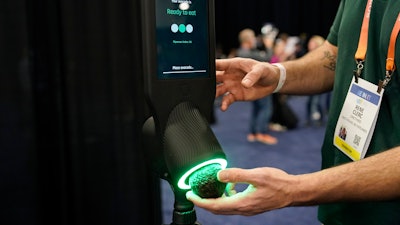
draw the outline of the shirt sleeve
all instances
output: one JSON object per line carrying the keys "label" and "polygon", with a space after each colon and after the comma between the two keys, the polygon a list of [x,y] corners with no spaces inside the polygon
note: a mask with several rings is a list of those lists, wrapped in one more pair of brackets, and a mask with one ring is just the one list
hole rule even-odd
{"label": "shirt sleeve", "polygon": [[338,10],[333,23],[330,29],[327,39],[328,42],[336,46],[338,45],[338,35],[340,26],[342,21],[342,17],[344,5],[344,1],[346,0],[342,0],[340,3]]}

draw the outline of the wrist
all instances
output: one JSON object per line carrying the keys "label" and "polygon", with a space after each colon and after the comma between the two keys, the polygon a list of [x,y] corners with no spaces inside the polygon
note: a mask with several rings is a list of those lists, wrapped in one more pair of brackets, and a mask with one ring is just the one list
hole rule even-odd
{"label": "wrist", "polygon": [[319,203],[318,200],[319,191],[323,191],[322,190],[321,188],[316,188],[317,182],[314,178],[313,174],[303,174],[301,175],[295,175],[294,183],[295,184],[290,187],[294,188],[289,192],[291,193],[290,198],[291,202],[291,206],[301,206],[316,205]]}
{"label": "wrist", "polygon": [[286,69],[282,64],[278,63],[274,63],[271,65],[278,67],[280,72],[279,76],[279,80],[277,86],[273,92],[274,93],[276,93],[280,91],[284,84],[286,80]]}

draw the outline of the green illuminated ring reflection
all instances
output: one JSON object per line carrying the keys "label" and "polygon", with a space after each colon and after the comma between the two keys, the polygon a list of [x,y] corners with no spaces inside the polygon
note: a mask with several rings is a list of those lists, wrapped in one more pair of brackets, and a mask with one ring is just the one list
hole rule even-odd
{"label": "green illuminated ring reflection", "polygon": [[180,189],[187,190],[191,188],[189,184],[186,183],[187,178],[194,172],[199,169],[207,165],[214,164],[220,164],[221,168],[221,169],[225,169],[227,166],[227,160],[222,158],[215,158],[217,159],[212,159],[199,164],[189,170],[182,176],[181,177],[178,182],[178,186]]}

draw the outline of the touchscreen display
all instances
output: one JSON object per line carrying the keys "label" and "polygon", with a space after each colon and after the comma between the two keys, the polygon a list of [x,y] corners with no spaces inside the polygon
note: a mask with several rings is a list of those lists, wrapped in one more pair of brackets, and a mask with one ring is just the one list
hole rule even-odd
{"label": "touchscreen display", "polygon": [[156,0],[156,29],[158,73],[158,79],[168,79],[191,78],[208,77],[209,71],[209,44],[208,21],[208,0]]}

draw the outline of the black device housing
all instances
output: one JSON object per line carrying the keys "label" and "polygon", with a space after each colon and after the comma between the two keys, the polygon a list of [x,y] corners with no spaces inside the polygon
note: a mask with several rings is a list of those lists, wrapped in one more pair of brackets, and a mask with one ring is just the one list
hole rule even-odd
{"label": "black device housing", "polygon": [[[143,48],[144,89],[146,98],[147,106],[150,112],[151,120],[154,121],[155,131],[158,140],[162,140],[171,111],[180,103],[187,102],[194,108],[199,111],[200,115],[208,120],[211,118],[215,96],[215,87],[216,83],[215,76],[215,47],[214,0],[207,0],[207,15],[208,37],[208,48],[203,50],[208,52],[208,77],[181,78],[163,79],[158,78],[158,56],[156,28],[156,0],[144,0],[142,6]],[[154,161],[159,165],[153,165],[161,169],[163,166],[159,164],[164,160],[164,152],[160,146],[149,149],[152,155],[162,157]],[[193,57],[197,57],[197,53],[193,52]],[[204,0],[194,0],[198,2]]]}
{"label": "black device housing", "polygon": [[[214,0],[197,0],[185,1],[191,4],[206,4],[204,12],[196,13],[206,13],[206,17],[202,14],[204,21],[189,25],[195,28],[206,26],[206,32],[205,39],[199,40],[207,43],[201,43],[204,47],[198,51],[206,51],[206,55],[194,51],[190,53],[195,61],[197,57],[204,57],[207,62],[204,73],[192,76],[180,71],[182,76],[178,74],[170,77],[160,75],[160,69],[163,59],[168,60],[170,59],[160,57],[160,47],[159,42],[174,36],[185,36],[180,34],[181,30],[176,33],[167,31],[161,34],[157,29],[157,13],[168,13],[157,7],[157,2],[161,4],[182,3],[186,2],[179,0],[166,0],[166,3],[159,0],[144,0],[142,5],[143,49],[144,90],[148,109],[150,114],[143,126],[144,141],[149,158],[154,169],[162,179],[167,180],[170,184],[175,196],[173,224],[197,224],[196,217],[193,204],[185,198],[186,190],[181,190],[177,185],[177,181],[184,171],[193,165],[205,160],[217,157],[225,158],[223,151],[207,122],[211,117],[214,104],[216,83],[215,76],[215,49]],[[179,49],[172,53],[171,57],[179,57]],[[187,59],[182,60],[186,62],[181,65],[186,65]],[[192,46],[200,43],[191,43]],[[181,27],[179,22],[175,23]]]}
{"label": "black device housing", "polygon": [[[157,130],[163,131],[169,114],[175,106],[182,102],[190,102],[207,118],[211,118],[212,109],[215,96],[215,47],[214,0],[207,0],[208,4],[208,16],[207,20],[208,28],[208,49],[203,49],[208,52],[208,77],[181,78],[167,79],[159,79],[157,75],[157,54],[156,19],[154,15],[156,10],[155,0],[143,1],[143,46],[145,50],[143,55],[145,63],[144,68],[145,78],[144,76],[145,93],[147,98],[147,102],[153,115],[157,125]],[[193,52],[193,57],[196,57],[197,52]],[[194,0],[197,1],[204,1],[202,0]]]}

